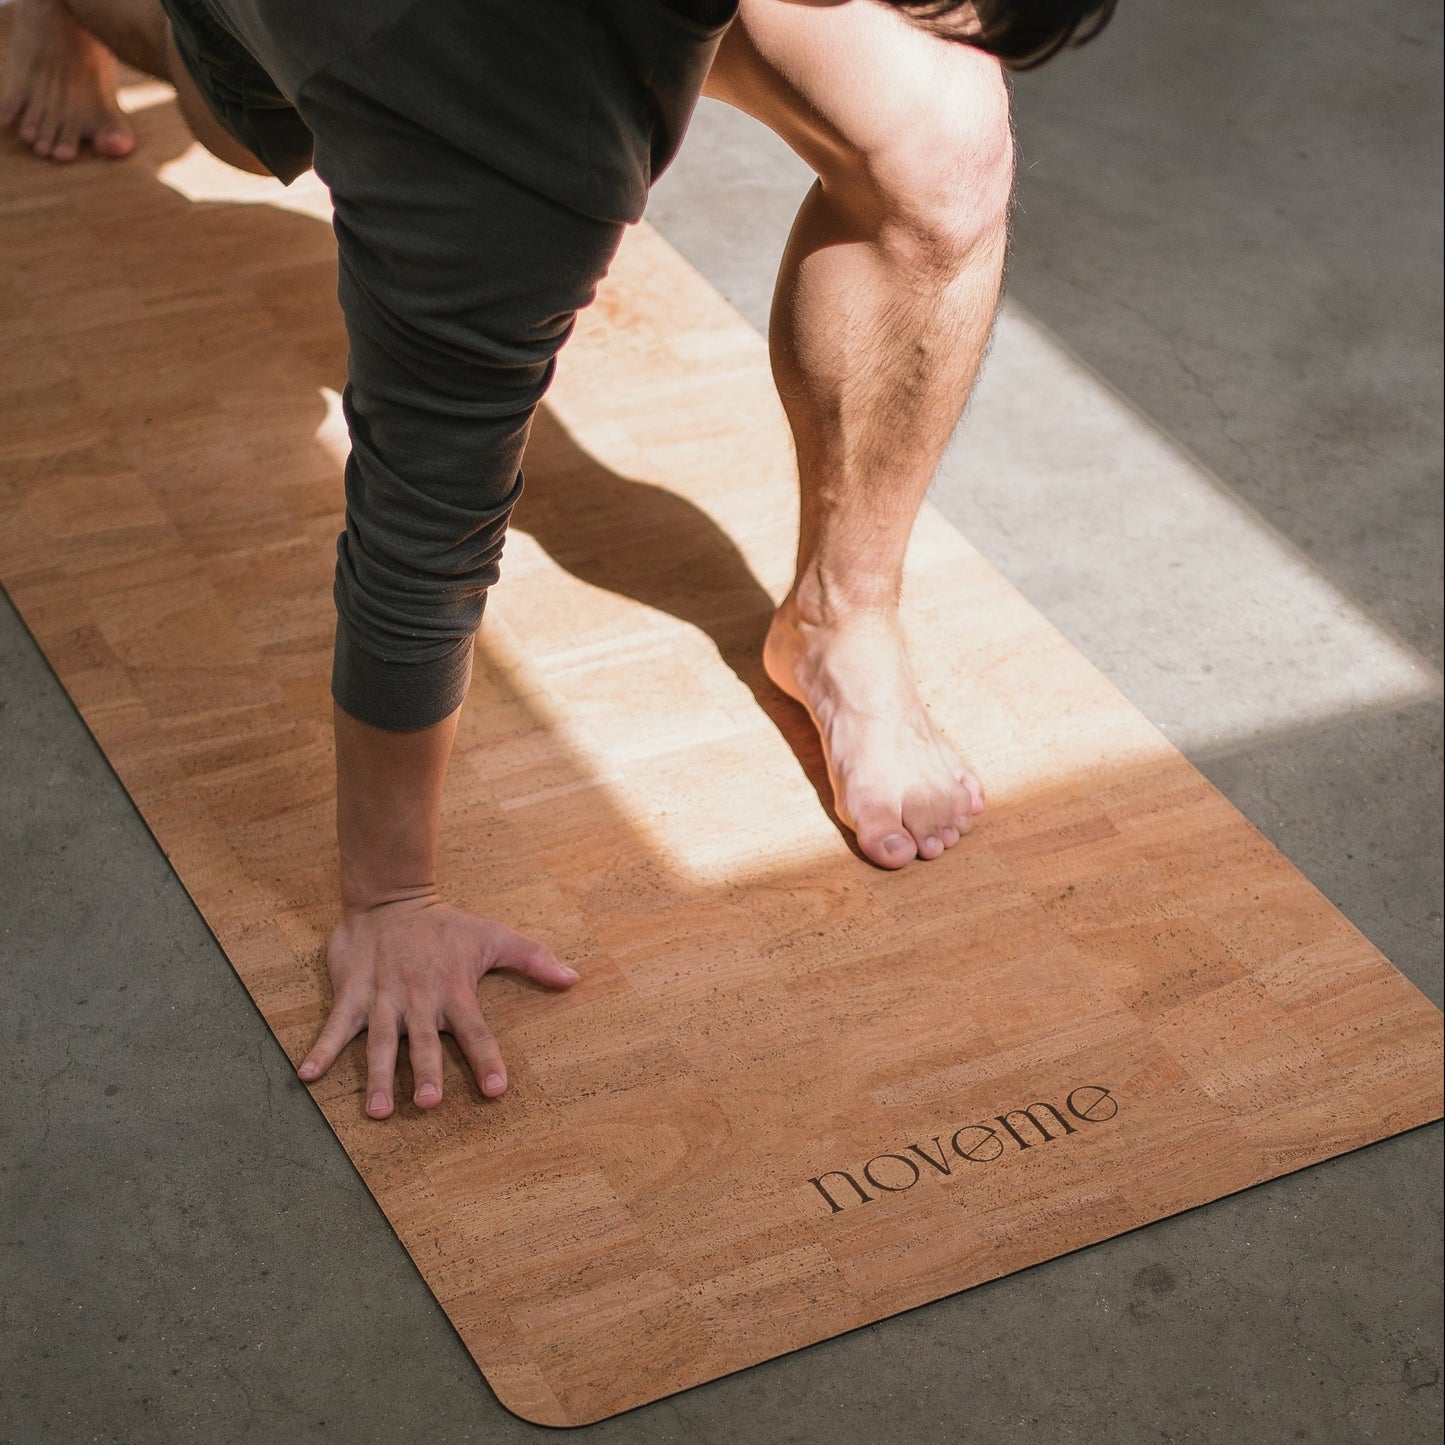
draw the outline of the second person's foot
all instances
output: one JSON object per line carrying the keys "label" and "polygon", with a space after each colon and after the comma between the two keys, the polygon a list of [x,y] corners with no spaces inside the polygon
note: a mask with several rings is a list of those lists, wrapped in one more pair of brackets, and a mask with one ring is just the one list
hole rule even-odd
{"label": "second person's foot", "polygon": [[135,145],[134,135],[116,102],[116,60],[109,50],[84,29],[58,0],[17,0],[0,88],[0,128],[14,129],[21,141],[43,157],[60,162],[73,161],[87,142],[100,155],[116,158],[128,155]]}

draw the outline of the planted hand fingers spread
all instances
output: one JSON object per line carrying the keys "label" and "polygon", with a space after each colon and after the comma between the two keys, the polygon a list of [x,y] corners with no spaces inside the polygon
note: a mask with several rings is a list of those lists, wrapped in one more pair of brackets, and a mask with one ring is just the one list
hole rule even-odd
{"label": "planted hand fingers spread", "polygon": [[577,972],[558,963],[548,948],[510,930],[427,897],[386,904],[344,915],[331,940],[327,958],[336,1000],[330,1014],[298,1072],[307,1083],[320,1078],[358,1033],[367,1030],[366,1113],[381,1120],[395,1111],[395,1074],[401,1039],[405,1037],[413,1076],[413,1102],[420,1108],[433,1108],[442,1101],[444,1055],[439,1033],[453,1034],[484,1096],[495,1097],[506,1089],[506,1072],[499,1045],[477,1005],[477,984],[491,968],[510,968],[550,987],[565,988],[578,980]]}
{"label": "planted hand fingers spread", "polygon": [[448,1019],[449,1029],[462,1052],[483,1094],[487,1096],[498,1096],[506,1089],[506,1072],[499,1044],[483,1018],[474,993],[456,999]]}

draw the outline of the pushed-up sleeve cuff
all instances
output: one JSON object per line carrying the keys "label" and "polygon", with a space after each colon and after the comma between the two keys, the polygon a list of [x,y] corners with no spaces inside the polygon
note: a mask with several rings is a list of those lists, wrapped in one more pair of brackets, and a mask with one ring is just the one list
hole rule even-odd
{"label": "pushed-up sleeve cuff", "polygon": [[469,684],[473,653],[473,637],[467,636],[455,648],[438,659],[422,662],[391,662],[375,657],[354,642],[344,622],[337,623],[332,679],[332,697],[345,713],[366,724],[389,731],[412,731],[430,727],[446,718],[463,703]]}

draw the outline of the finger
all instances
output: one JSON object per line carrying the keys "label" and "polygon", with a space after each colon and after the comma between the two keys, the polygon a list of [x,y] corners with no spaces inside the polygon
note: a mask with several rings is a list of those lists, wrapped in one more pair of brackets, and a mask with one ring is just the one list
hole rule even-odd
{"label": "finger", "polygon": [[413,1101],[420,1108],[432,1108],[441,1102],[443,1089],[443,1051],[437,1030],[430,1019],[414,1021],[409,1016],[407,1027],[408,1049],[413,1076]]}
{"label": "finger", "polygon": [[394,1105],[393,1096],[396,1060],[398,1045],[398,1023],[394,1014],[379,1004],[374,1006],[368,1021],[367,1056],[368,1071],[366,1112],[373,1118],[384,1119],[392,1113]]}
{"label": "finger", "polygon": [[298,1073],[304,1081],[310,1082],[320,1078],[331,1066],[339,1054],[361,1030],[365,1022],[364,1016],[349,1000],[338,1000],[334,1005],[321,1031],[309,1052],[298,1068]]}
{"label": "finger", "polygon": [[568,987],[577,982],[580,976],[576,970],[558,962],[551,949],[545,945],[528,939],[519,934],[513,934],[507,945],[498,951],[488,968],[502,968],[515,971],[551,987]]}
{"label": "finger", "polygon": [[482,1016],[474,996],[459,997],[448,1011],[446,1026],[456,1040],[484,1096],[494,1097],[504,1092],[507,1084],[506,1071],[498,1042]]}

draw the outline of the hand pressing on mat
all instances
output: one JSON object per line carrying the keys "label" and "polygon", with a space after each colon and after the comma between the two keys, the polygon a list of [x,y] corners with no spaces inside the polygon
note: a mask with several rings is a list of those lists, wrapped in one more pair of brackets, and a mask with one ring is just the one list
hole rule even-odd
{"label": "hand pressing on mat", "polygon": [[460,711],[431,726],[407,732],[387,731],[362,722],[337,707],[334,711],[337,777],[337,828],[341,884],[341,917],[327,949],[334,1007],[298,1073],[308,1083],[322,1076],[345,1046],[363,1030],[368,1031],[366,1113],[384,1119],[394,1111],[394,1079],[400,1037],[407,1037],[417,1106],[429,1109],[441,1102],[443,1077],[442,1031],[455,1036],[485,1096],[503,1093],[507,1078],[498,1045],[477,1004],[479,979],[492,968],[510,968],[550,987],[565,988],[578,980],[577,972],[558,963],[549,949],[507,928],[443,903],[435,886],[441,792]]}
{"label": "hand pressing on mat", "polygon": [[332,1012],[298,1073],[307,1082],[320,1078],[347,1044],[365,1028],[367,1035],[366,1111],[372,1118],[387,1118],[394,1110],[394,1080],[401,1036],[407,1037],[415,1105],[426,1110],[441,1103],[443,1087],[442,1031],[453,1034],[484,1095],[498,1096],[506,1089],[506,1073],[499,1046],[478,1007],[477,990],[481,976],[494,968],[509,968],[548,986],[564,988],[578,981],[577,972],[558,963],[549,949],[504,926],[456,909],[430,892],[345,910],[329,941],[328,964],[334,992]]}

